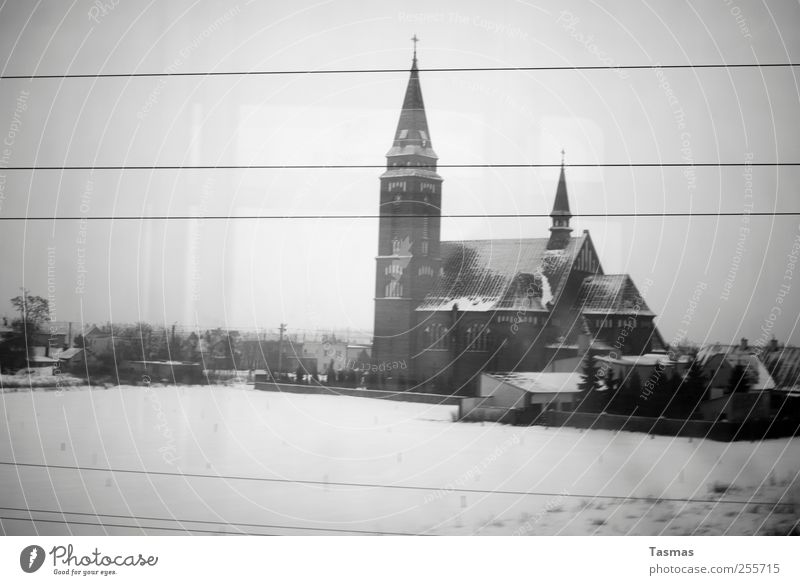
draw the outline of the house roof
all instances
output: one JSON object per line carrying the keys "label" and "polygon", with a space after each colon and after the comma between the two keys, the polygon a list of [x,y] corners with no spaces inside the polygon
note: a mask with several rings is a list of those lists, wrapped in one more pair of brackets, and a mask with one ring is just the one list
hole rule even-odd
{"label": "house roof", "polygon": [[785,388],[796,388],[800,387],[800,348],[789,346],[772,349],[768,349],[760,354],[765,363],[773,373],[773,378],[778,387]]}
{"label": "house roof", "polygon": [[54,355],[55,359],[63,360],[70,359],[84,351],[83,348],[69,348]]}
{"label": "house roof", "polygon": [[484,374],[490,377],[513,386],[530,393],[544,393],[551,394],[580,392],[579,384],[581,380],[581,372],[504,372],[498,373]]}
{"label": "house roof", "polygon": [[705,346],[698,351],[697,359],[702,366],[711,366],[718,371],[720,362],[711,362],[715,359],[724,360],[730,368],[739,365],[747,365],[749,370],[757,375],[757,381],[751,385],[752,390],[770,390],[775,388],[775,382],[758,356],[753,353],[751,349],[743,349],[737,346],[715,344],[713,345]]}
{"label": "house roof", "polygon": [[629,275],[625,274],[612,274],[610,275],[596,275],[585,278],[578,293],[576,306],[585,314],[625,314],[654,315],[645,302]]}
{"label": "house roof", "polygon": [[624,355],[618,358],[612,358],[609,356],[597,356],[596,359],[607,362],[611,364],[631,366],[637,366],[654,367],[660,364],[664,366],[677,363],[669,359],[669,355],[664,354],[651,353],[643,355]]}
{"label": "house roof", "polygon": [[[588,234],[570,239],[564,250],[547,250],[548,238],[473,240],[442,242],[441,247],[443,273],[416,311],[449,311],[456,303],[462,311],[531,310],[546,311],[548,301],[558,298],[577,254]],[[535,288],[538,293],[530,294]]]}

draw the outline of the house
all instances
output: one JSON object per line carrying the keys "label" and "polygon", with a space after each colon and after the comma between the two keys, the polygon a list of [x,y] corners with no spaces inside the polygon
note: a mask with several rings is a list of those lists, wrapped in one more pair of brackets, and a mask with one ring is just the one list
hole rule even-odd
{"label": "house", "polygon": [[97,358],[108,357],[114,355],[115,341],[114,336],[109,332],[103,331],[96,326],[91,326],[82,334],[83,340],[83,347],[91,351]]}
{"label": "house", "polygon": [[70,348],[57,353],[53,356],[58,362],[58,366],[61,371],[79,374],[86,374],[87,370],[98,365],[99,361],[90,351],[82,348]]}
{"label": "house", "polygon": [[364,344],[348,344],[346,347],[346,364],[349,369],[363,369],[371,364],[371,360],[372,346]]}
{"label": "house", "polygon": [[[771,415],[770,403],[775,384],[767,369],[758,356],[755,349],[748,346],[747,339],[743,338],[739,345],[728,345],[714,344],[703,347],[699,351],[697,357],[707,381],[704,399],[700,406],[700,411],[704,419],[709,420],[720,419],[735,422],[767,418]],[[731,392],[731,380],[737,366],[742,367],[749,380],[749,390],[745,392]]]}
{"label": "house", "polygon": [[766,347],[762,349],[759,355],[773,379],[775,386],[771,394],[771,408],[778,418],[800,418],[800,347],[786,346],[779,345],[774,338]]}
{"label": "house", "polygon": [[301,357],[308,358],[314,358],[316,361],[316,371],[321,372],[326,372],[332,363],[335,371],[343,370],[348,360],[347,353],[347,343],[333,338],[323,338],[323,341],[306,341],[302,342]]}
{"label": "house", "polygon": [[688,364],[685,360],[672,360],[666,353],[652,353],[643,355],[624,355],[617,357],[612,357],[608,355],[600,355],[595,358],[598,368],[598,374],[601,379],[605,377],[607,371],[612,371],[615,380],[622,381],[630,378],[635,371],[641,382],[649,380],[656,381],[669,378],[675,373],[681,375],[685,374]]}
{"label": "house", "polygon": [[459,408],[459,420],[491,420],[501,422],[532,422],[545,410],[572,411],[580,400],[581,392],[579,386],[581,379],[580,373],[527,372],[489,373],[483,372],[480,376],[478,387],[480,394],[476,397],[462,399]]}

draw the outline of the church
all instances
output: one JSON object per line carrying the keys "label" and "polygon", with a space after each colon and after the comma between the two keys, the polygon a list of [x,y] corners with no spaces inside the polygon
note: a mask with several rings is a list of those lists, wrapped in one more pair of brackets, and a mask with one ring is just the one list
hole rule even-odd
{"label": "church", "polygon": [[380,385],[388,389],[466,395],[474,395],[480,372],[576,371],[587,350],[599,355],[639,355],[666,350],[651,312],[629,274],[605,274],[588,231],[574,236],[563,158],[552,210],[549,236],[512,239],[441,241],[442,181],[427,121],[415,50],[399,121],[380,182],[379,237],[376,267],[373,360],[374,364],[404,362],[408,367],[381,377]]}

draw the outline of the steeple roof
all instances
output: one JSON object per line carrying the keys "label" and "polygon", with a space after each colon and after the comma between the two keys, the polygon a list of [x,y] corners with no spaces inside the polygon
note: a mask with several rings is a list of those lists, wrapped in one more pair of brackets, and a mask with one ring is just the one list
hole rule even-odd
{"label": "steeple roof", "polygon": [[400,116],[394,138],[393,145],[386,156],[411,155],[419,155],[434,159],[438,158],[432,148],[425,111],[420,82],[415,49],[409,79]]}
{"label": "steeple roof", "polygon": [[564,152],[562,150],[562,161],[559,179],[553,209],[550,215],[551,217],[560,216],[572,217],[570,210],[565,175],[565,169],[563,156]]}

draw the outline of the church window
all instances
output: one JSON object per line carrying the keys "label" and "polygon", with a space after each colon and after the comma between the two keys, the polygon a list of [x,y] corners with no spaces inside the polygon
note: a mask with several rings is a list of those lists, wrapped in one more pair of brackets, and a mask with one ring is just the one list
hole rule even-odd
{"label": "church window", "polygon": [[391,191],[401,191],[405,192],[407,186],[406,181],[393,181],[388,183],[388,189],[391,193]]}
{"label": "church window", "polygon": [[423,331],[423,345],[425,349],[449,349],[449,331],[440,323],[435,323],[426,327]]}
{"label": "church window", "polygon": [[408,135],[408,130],[406,129],[402,129],[399,134],[398,138],[402,140],[402,139],[406,139]]}
{"label": "church window", "polygon": [[395,255],[400,253],[400,241],[396,236],[392,241],[392,254],[396,254]]}
{"label": "church window", "polygon": [[392,262],[386,266],[385,271],[385,275],[390,275],[398,279],[403,275],[403,268],[396,262]]}
{"label": "church window", "polygon": [[486,351],[490,346],[492,337],[490,329],[482,324],[475,323],[468,327],[465,334],[465,346],[468,351]]}
{"label": "church window", "polygon": [[418,276],[428,276],[432,277],[433,275],[433,270],[430,266],[426,265],[424,265],[419,267],[418,272]]}
{"label": "church window", "polygon": [[[422,240],[421,245],[421,253],[423,256],[427,256],[429,251],[428,242],[427,238],[426,240]],[[432,273],[432,268],[431,271]]]}
{"label": "church window", "polygon": [[403,293],[403,288],[401,283],[397,280],[390,280],[385,287],[385,297],[402,297]]}

